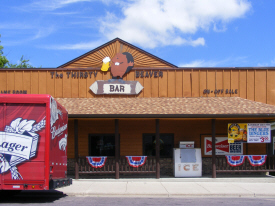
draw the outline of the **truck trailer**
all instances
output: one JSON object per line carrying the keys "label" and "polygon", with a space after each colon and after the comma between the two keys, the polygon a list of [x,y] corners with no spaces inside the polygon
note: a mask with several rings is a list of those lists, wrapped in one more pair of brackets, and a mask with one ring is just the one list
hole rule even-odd
{"label": "truck trailer", "polygon": [[72,184],[72,179],[67,177],[67,158],[68,116],[68,111],[52,97],[48,95],[14,94],[0,94],[0,190],[48,190]]}

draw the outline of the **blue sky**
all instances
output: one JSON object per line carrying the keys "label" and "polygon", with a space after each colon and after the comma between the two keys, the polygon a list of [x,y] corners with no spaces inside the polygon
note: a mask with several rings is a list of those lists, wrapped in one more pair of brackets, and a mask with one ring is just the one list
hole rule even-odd
{"label": "blue sky", "polygon": [[275,66],[275,42],[274,38],[275,30],[275,0],[131,0],[125,1],[109,0],[5,0],[1,0],[0,24],[1,44],[4,48],[4,54],[13,63],[17,63],[23,54],[33,66],[47,68],[57,67],[117,37],[122,39],[177,66],[188,67],[262,67]]}

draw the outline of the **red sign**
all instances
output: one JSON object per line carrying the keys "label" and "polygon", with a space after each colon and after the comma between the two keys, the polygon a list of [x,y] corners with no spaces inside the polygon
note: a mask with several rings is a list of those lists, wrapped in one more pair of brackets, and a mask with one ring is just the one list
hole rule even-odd
{"label": "red sign", "polygon": [[[220,155],[237,154],[243,154],[243,144],[241,143],[235,142],[237,143],[228,143],[228,141],[227,137],[216,137],[216,155]],[[204,154],[207,155],[212,155],[212,137],[205,137],[204,142]]]}
{"label": "red sign", "polygon": [[[229,151],[229,144],[227,140],[224,140],[218,143],[216,143],[216,149],[219,149],[220,150],[228,153]],[[210,152],[211,150],[212,152],[212,141],[208,140],[206,140],[206,153]]]}

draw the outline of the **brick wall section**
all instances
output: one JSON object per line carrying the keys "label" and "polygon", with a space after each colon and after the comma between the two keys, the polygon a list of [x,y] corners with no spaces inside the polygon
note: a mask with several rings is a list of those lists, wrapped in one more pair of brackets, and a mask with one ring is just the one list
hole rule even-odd
{"label": "brick wall section", "polygon": [[202,175],[212,175],[212,157],[203,157],[202,160]]}
{"label": "brick wall section", "polygon": [[75,174],[75,159],[69,159],[68,157],[67,162],[67,172],[68,176],[74,176]]}
{"label": "brick wall section", "polygon": [[173,159],[171,158],[160,158],[160,173],[161,177],[172,176],[173,176]]}

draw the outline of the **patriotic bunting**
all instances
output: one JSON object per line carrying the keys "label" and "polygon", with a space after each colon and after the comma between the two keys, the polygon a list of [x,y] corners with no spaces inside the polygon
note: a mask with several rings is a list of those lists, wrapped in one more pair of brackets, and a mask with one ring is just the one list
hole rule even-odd
{"label": "patriotic bunting", "polygon": [[88,162],[92,167],[96,168],[100,168],[104,166],[107,159],[107,158],[106,156],[96,157],[86,156]]}
{"label": "patriotic bunting", "polygon": [[267,156],[268,155],[234,155],[236,156],[230,155],[226,155],[227,163],[231,166],[239,166],[243,164],[246,157],[249,161],[251,166],[260,166],[264,164],[266,160]]}
{"label": "patriotic bunting", "polygon": [[128,162],[130,166],[135,167],[139,167],[145,164],[147,157],[148,156],[126,156]]}
{"label": "patriotic bunting", "polygon": [[244,155],[240,155],[236,156],[226,155],[226,157],[227,161],[230,166],[237,166],[242,165],[245,159],[245,156]]}
{"label": "patriotic bunting", "polygon": [[260,166],[264,164],[266,160],[267,156],[268,155],[253,155],[255,156],[251,155],[248,155],[247,157],[252,167],[253,166]]}

